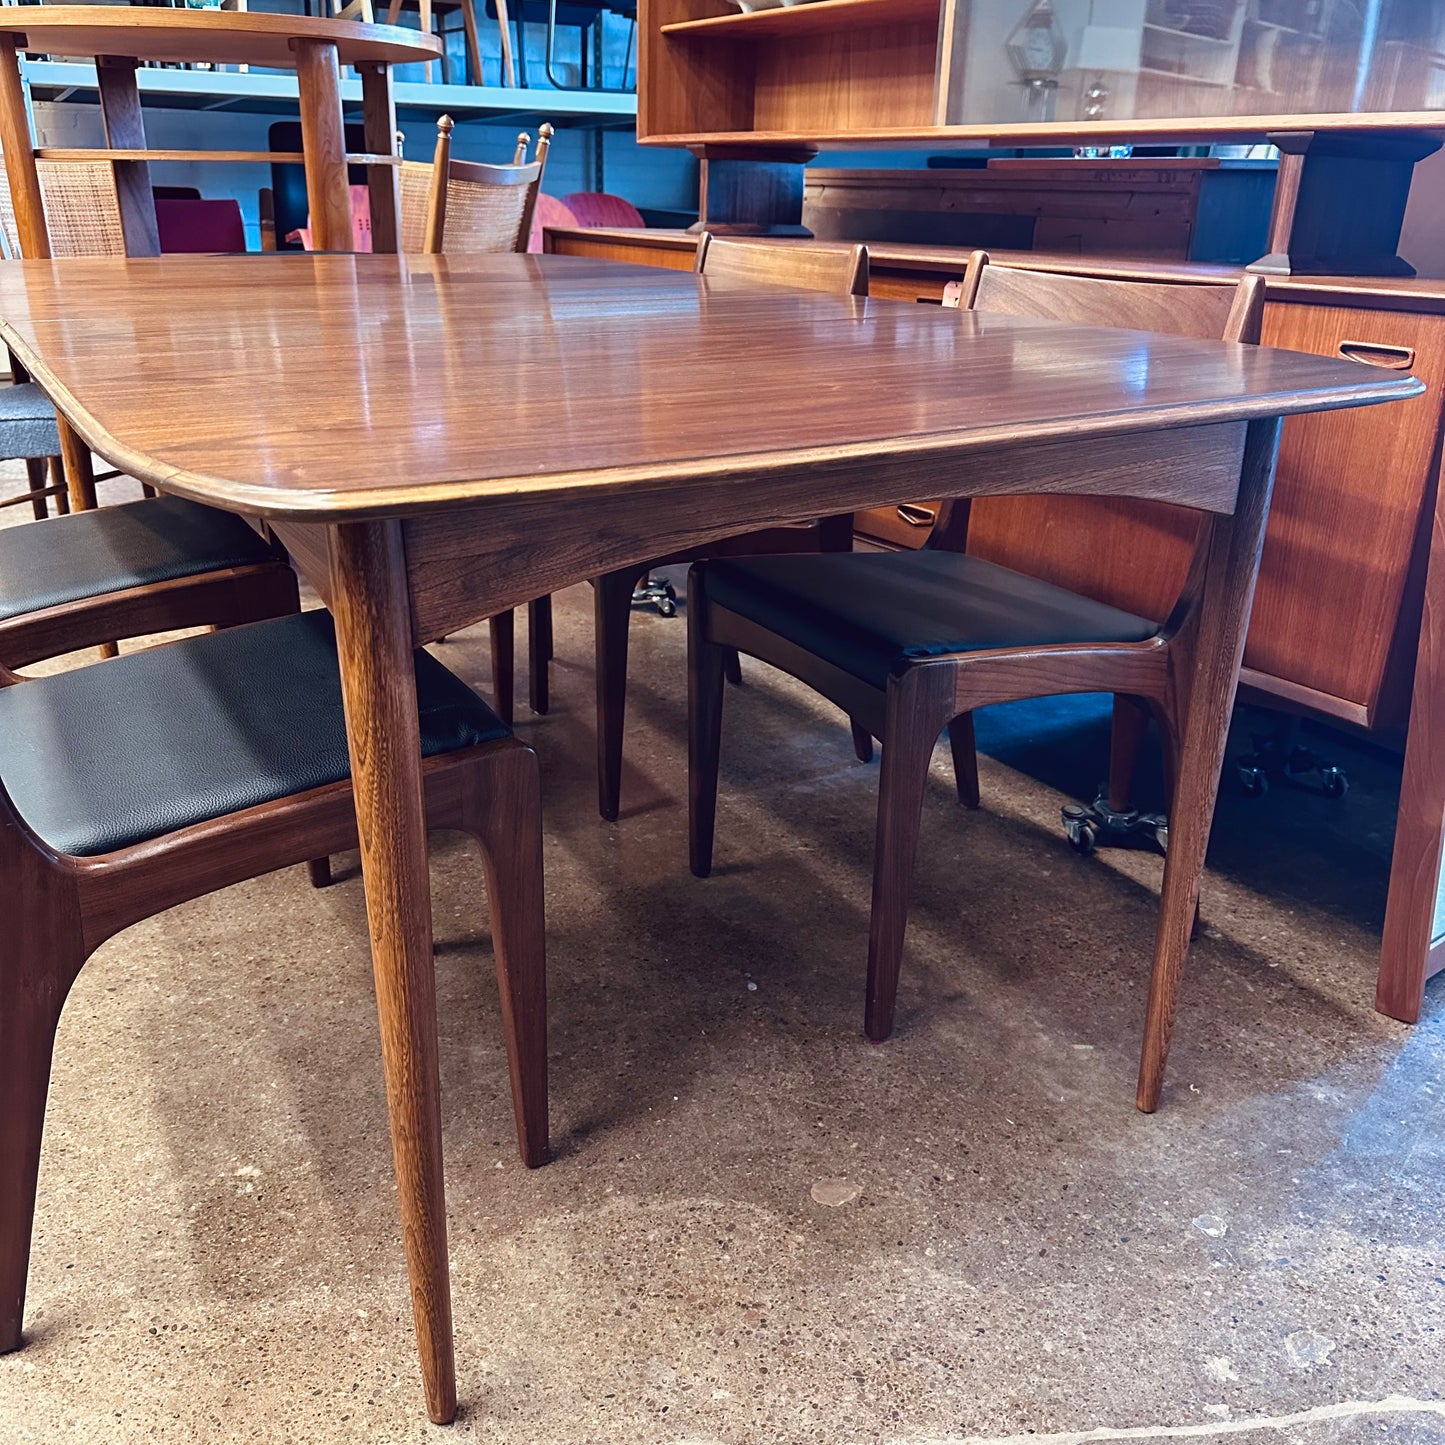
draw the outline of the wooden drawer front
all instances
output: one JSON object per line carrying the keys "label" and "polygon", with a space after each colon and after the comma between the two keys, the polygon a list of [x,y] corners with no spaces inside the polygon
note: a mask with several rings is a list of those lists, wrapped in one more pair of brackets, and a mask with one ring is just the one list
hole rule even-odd
{"label": "wooden drawer front", "polygon": [[1246,658],[1249,667],[1374,710],[1384,681],[1392,640],[1402,618],[1406,580],[1436,457],[1445,386],[1445,317],[1302,305],[1274,305],[1266,309],[1264,344],[1332,356],[1368,357],[1351,342],[1399,349],[1372,354],[1381,363],[1404,365],[1429,386],[1426,394],[1408,402],[1290,420],[1285,425],[1278,476]]}
{"label": "wooden drawer front", "polygon": [[930,535],[939,505],[935,500],[869,509],[855,514],[855,531],[871,540],[898,548],[915,549],[922,546]]}

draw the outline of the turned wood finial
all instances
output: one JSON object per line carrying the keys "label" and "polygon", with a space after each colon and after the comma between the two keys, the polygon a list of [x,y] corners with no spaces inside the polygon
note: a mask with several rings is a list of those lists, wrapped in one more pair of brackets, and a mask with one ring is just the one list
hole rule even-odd
{"label": "turned wood finial", "polygon": [[450,135],[454,129],[455,123],[451,116],[445,113],[439,116],[437,124],[437,128],[440,135]]}
{"label": "turned wood finial", "polygon": [[514,165],[523,165],[526,161],[526,153],[531,137],[526,131],[519,133],[513,162]]}
{"label": "turned wood finial", "polygon": [[553,126],[545,121],[539,128],[539,137],[534,159],[539,162],[545,162],[555,132]]}

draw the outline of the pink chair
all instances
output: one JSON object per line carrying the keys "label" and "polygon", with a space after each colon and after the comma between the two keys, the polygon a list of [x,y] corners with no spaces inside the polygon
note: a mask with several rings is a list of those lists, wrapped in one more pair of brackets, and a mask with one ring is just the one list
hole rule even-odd
{"label": "pink chair", "polygon": [[619,196],[603,192],[573,193],[565,197],[565,205],[575,218],[575,224],[581,227],[643,228],[646,224],[642,215],[632,203]]}
{"label": "pink chair", "polygon": [[[373,249],[370,210],[370,193],[367,184],[349,186],[352,215],[353,245],[351,250],[361,253],[371,253]],[[314,250],[308,213],[308,226],[288,233],[285,239],[289,241],[299,241],[305,251]]]}
{"label": "pink chair", "polygon": [[544,193],[539,193],[527,249],[530,254],[543,251],[543,230],[548,227],[575,227],[581,224],[566,203]]}

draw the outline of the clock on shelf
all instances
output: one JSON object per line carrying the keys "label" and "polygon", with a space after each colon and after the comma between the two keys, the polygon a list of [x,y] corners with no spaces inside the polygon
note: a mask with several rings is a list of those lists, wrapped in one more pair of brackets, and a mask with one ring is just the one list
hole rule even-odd
{"label": "clock on shelf", "polygon": [[1035,0],[1005,42],[1006,51],[1025,93],[1026,120],[1052,121],[1059,74],[1064,67],[1068,46],[1054,8],[1053,0]]}

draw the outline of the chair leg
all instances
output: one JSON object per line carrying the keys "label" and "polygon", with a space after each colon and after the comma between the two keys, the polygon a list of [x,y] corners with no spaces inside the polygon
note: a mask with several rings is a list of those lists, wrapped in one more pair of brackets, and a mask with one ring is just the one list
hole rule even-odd
{"label": "chair leg", "polygon": [[594,610],[598,792],[599,813],[604,820],[615,821],[619,815],[625,720],[631,597],[638,570],[634,568],[607,573],[594,581]]}
{"label": "chair leg", "polygon": [[328,887],[332,884],[333,878],[329,855],[315,859],[309,860],[307,865],[310,884],[315,889],[320,889]]}
{"label": "chair leg", "polygon": [[553,654],[553,619],[552,600],[550,594],[534,600],[528,604],[529,680],[529,705],[533,714],[544,715],[550,710],[550,682],[549,669]]}
{"label": "chair leg", "polygon": [[477,0],[464,0],[462,10],[469,83],[479,87],[485,83],[476,10]]}
{"label": "chair leg", "polygon": [[47,459],[50,484],[58,489],[55,496],[56,515],[67,515],[70,510],[70,499],[65,480],[63,465],[61,458],[54,456]]}
{"label": "chair leg", "polygon": [[953,710],[954,668],[924,665],[889,681],[877,814],[865,1019],[865,1032],[870,1041],[881,1042],[891,1035],[926,781],[934,747]]}
{"label": "chair leg", "polygon": [[1170,826],[1136,1097],[1137,1108],[1149,1114],[1158,1107],[1185,962],[1197,917],[1201,881],[1245,640],[1282,422],[1276,418],[1250,423],[1246,436],[1238,505],[1233,517],[1212,517],[1194,635],[1184,642],[1179,670],[1187,702],[1172,714],[1179,739],[1177,773],[1170,801]]}
{"label": "chair leg", "polygon": [[690,868],[695,877],[707,878],[712,867],[724,690],[725,655],[728,650],[706,638],[700,589],[690,577],[688,589],[688,641],[689,835]]}
{"label": "chair leg", "polygon": [[1151,712],[1150,705],[1143,699],[1121,694],[1114,697],[1112,722],[1108,798],[1110,808],[1123,813],[1128,808],[1139,756],[1147,730]]}
{"label": "chair leg", "polygon": [[958,802],[964,807],[976,810],[980,805],[980,788],[978,775],[976,742],[972,714],[966,713],[953,718],[948,725],[948,729]]}
{"label": "chair leg", "polygon": [[740,657],[736,649],[726,648],[724,652],[724,673],[726,681],[732,686],[741,686],[743,682]]}
{"label": "chair leg", "polygon": [[[27,855],[17,871],[0,866],[4,896],[19,908],[0,940],[0,1170],[0,1354],[20,1347],[44,1118],[55,1035],[65,997],[85,958],[78,927],[79,909],[72,889],[59,884],[43,865]],[[12,822],[0,818],[0,849],[29,851]]]}
{"label": "chair leg", "polygon": [[862,763],[870,763],[874,755],[873,738],[871,733],[854,720],[851,724],[852,737],[856,758]]}
{"label": "chair leg", "polygon": [[42,520],[48,517],[47,499],[43,492],[47,485],[47,471],[45,458],[26,458],[25,463],[29,491],[32,493],[31,500],[34,519]]}
{"label": "chair leg", "polygon": [[549,1161],[547,1020],[541,803],[537,759],[532,750],[519,742],[493,753],[467,808],[466,827],[480,843],[486,873],[498,983],[520,1154],[527,1167],[536,1168]]}
{"label": "chair leg", "polygon": [[515,627],[513,611],[509,610],[488,619],[492,658],[493,698],[498,717],[510,726],[513,722],[514,704],[514,674],[515,662],[514,631]]}

